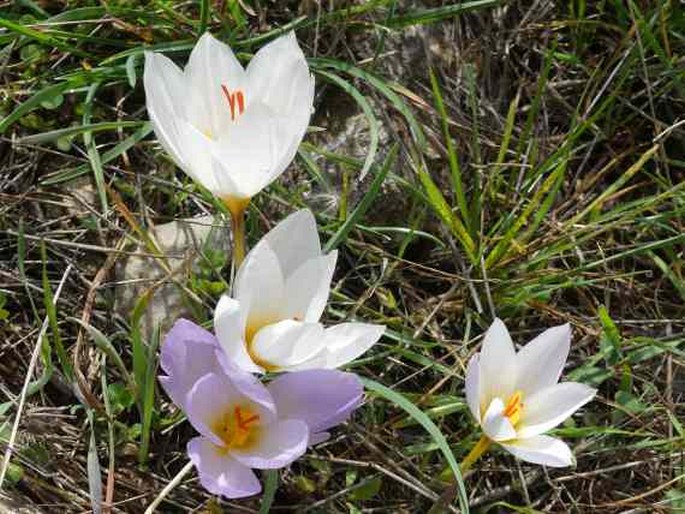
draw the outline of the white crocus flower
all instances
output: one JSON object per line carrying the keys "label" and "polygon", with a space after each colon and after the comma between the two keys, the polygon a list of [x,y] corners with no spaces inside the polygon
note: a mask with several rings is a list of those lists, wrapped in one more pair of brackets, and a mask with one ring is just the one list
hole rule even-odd
{"label": "white crocus flower", "polygon": [[485,335],[480,353],[473,356],[468,365],[465,384],[467,402],[473,415],[481,426],[487,438],[499,444],[518,458],[533,463],[556,467],[573,465],[574,460],[571,450],[562,440],[542,434],[558,425],[595,396],[596,390],[584,384],[572,382],[558,382],[569,352],[571,331],[568,324],[548,329],[516,352],[510,336],[503,322],[497,318]]}
{"label": "white crocus flower", "polygon": [[264,46],[244,69],[228,46],[206,33],[197,42],[183,71],[162,54],[147,52],[144,75],[147,108],[157,137],[166,151],[187,174],[223,200],[244,200],[252,197],[281,174],[293,159],[307,128],[313,107],[314,79],[292,31]]}
{"label": "white crocus flower", "polygon": [[162,54],[146,52],[144,79],[147,109],[155,132],[162,146],[183,171],[223,201],[231,213],[234,235],[234,256],[238,265],[244,256],[244,213],[251,198],[278,177],[292,161],[307,129],[313,108],[314,80],[293,32],[291,32],[262,47],[244,70],[229,47],[206,33],[198,41],[184,70],[179,69],[173,62]]}
{"label": "white crocus flower", "polygon": [[248,372],[287,371],[322,368],[336,368],[358,357],[378,341],[384,331],[384,326],[354,322],[344,323],[327,328],[318,322],[326,306],[338,251],[322,254],[314,216],[309,210],[300,210],[289,216],[263,237],[247,256],[237,272],[234,287],[234,297],[223,296],[216,307],[214,321],[216,335],[231,362]]}

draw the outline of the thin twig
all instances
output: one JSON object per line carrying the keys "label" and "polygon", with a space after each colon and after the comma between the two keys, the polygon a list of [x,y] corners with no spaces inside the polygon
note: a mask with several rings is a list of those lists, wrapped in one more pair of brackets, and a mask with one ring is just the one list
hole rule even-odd
{"label": "thin twig", "polygon": [[192,461],[189,461],[177,474],[163,489],[153,502],[149,505],[144,514],[152,514],[156,508],[165,498],[182,480],[187,473],[192,469],[193,465]]}

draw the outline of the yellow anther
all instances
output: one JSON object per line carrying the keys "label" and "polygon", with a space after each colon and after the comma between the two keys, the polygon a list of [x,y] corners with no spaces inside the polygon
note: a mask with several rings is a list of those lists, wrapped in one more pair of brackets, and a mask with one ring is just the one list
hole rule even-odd
{"label": "yellow anther", "polygon": [[522,401],[523,395],[521,391],[515,391],[509,398],[507,402],[503,411],[503,415],[509,418],[510,422],[514,427],[520,420],[521,416],[523,407],[523,403]]}

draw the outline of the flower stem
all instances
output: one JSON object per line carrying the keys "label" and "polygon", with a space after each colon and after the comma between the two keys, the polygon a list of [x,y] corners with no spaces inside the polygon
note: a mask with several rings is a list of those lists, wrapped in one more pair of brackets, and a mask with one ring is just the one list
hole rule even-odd
{"label": "flower stem", "polygon": [[230,212],[231,218],[231,224],[233,240],[233,263],[236,271],[244,259],[246,253],[245,232],[245,213],[251,198],[244,198],[226,197],[222,200]]}
{"label": "flower stem", "polygon": [[148,507],[145,511],[145,514],[152,514],[156,508],[164,499],[182,480],[187,473],[192,469],[193,465],[192,461],[189,461],[178,473],[163,489],[160,493],[155,499]]}
{"label": "flower stem", "polygon": [[[491,446],[492,442],[486,435],[482,435],[481,437],[461,463],[460,468],[462,475],[468,471],[472,466]],[[428,514],[439,514],[446,511],[446,507],[452,503],[457,495],[458,487],[456,478],[445,490],[433,505]]]}
{"label": "flower stem", "polygon": [[464,459],[460,465],[460,469],[462,474],[469,470],[476,461],[488,450],[492,443],[492,442],[486,435],[482,435],[478,442],[474,446],[469,453]]}

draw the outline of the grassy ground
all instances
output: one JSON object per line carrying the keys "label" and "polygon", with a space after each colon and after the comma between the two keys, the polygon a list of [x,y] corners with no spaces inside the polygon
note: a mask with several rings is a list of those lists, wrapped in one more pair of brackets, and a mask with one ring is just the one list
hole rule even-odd
{"label": "grassy ground", "polygon": [[[418,424],[429,416],[460,460],[478,438],[463,399],[464,365],[495,315],[503,318],[520,344],[550,325],[571,322],[575,335],[565,376],[599,387],[598,398],[555,432],[576,448],[577,468],[553,470],[519,463],[503,452],[489,453],[464,480],[472,511],[625,512],[685,510],[683,406],[685,153],[685,12],[677,0],[517,1],[418,2],[370,1],[235,2],[25,1],[0,3],[0,421],[0,445],[5,453],[31,356],[45,318],[47,329],[20,422],[6,487],[7,503],[41,512],[85,512],[100,498],[113,498],[112,512],[140,512],[184,464],[183,447],[192,431],[154,383],[157,335],[141,329],[142,314],[160,284],[151,282],[133,312],[114,308],[114,289],[124,287],[115,270],[132,251],[156,252],[148,236],[151,226],[216,210],[213,200],[172,165],[150,133],[141,81],[143,48],[151,46],[183,62],[196,37],[208,28],[246,57],[284,29],[294,28],[317,77],[316,115],[295,164],[251,208],[249,228],[252,243],[286,213],[308,204],[317,211],[323,240],[342,251],[327,321],[354,318],[388,324],[388,336],[353,369],[403,395],[424,413],[409,415],[392,393],[371,393],[355,419],[281,475],[273,511],[324,512],[425,512],[445,486],[447,462],[437,440]],[[224,255],[206,251],[200,267],[163,274],[165,282],[175,285],[197,322],[206,322],[229,274]],[[193,476],[171,494],[163,512],[256,512],[260,499],[221,503],[205,494]],[[163,271],[174,256],[157,259]],[[57,307],[50,308],[63,280]]]}

